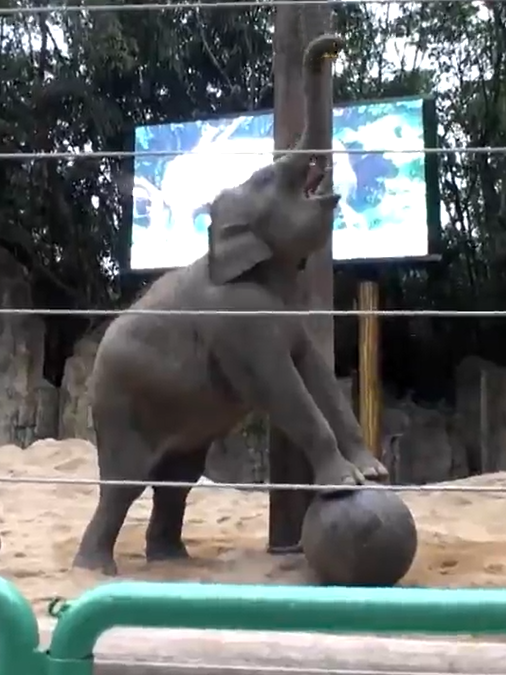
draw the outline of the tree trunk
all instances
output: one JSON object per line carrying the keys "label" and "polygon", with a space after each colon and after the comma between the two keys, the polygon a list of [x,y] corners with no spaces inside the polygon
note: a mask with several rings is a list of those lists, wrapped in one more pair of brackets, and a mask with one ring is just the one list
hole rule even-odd
{"label": "tree trunk", "polygon": [[[292,147],[300,135],[303,127],[304,103],[302,85],[302,56],[308,42],[331,28],[331,10],[329,4],[313,5],[301,5],[295,4],[276,7],[274,42],[274,126],[275,148],[280,150]],[[311,496],[309,491],[285,491],[273,490],[270,497],[269,552],[274,553],[286,552],[299,543],[302,524]],[[308,461],[299,448],[293,446],[279,430],[271,427],[269,443],[270,481],[274,483],[313,483],[313,477]],[[333,280],[331,240],[326,247],[309,258],[303,281],[308,308],[317,309],[333,308]],[[334,367],[333,322],[330,316],[307,319],[316,341],[332,368]],[[327,149],[332,147],[332,85],[329,71],[328,84],[328,122],[315,149]],[[326,67],[331,68],[330,61]]]}

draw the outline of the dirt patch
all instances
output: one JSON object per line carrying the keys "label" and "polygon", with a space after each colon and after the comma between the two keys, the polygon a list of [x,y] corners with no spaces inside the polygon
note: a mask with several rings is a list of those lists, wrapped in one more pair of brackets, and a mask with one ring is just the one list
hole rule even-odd
{"label": "dirt patch", "polygon": [[[147,565],[143,557],[145,528],[150,510],[149,490],[132,508],[117,545],[116,556],[121,576],[130,579],[157,580],[192,580],[246,583],[308,583],[311,579],[302,556],[272,557],[265,553],[267,532],[268,498],[267,494],[200,488],[192,492],[185,525],[185,539],[193,559],[188,562],[167,562]],[[0,489],[0,573],[14,582],[33,604],[37,612],[44,614],[49,600],[56,595],[72,598],[84,590],[106,579],[102,575],[69,569],[83,530],[95,506],[97,488],[88,486],[1,484]],[[477,586],[506,587],[506,494],[440,493],[405,494],[417,522],[420,544],[414,565],[401,584],[412,586],[466,587]],[[40,441],[24,451],[14,446],[0,447],[0,475],[91,478],[96,476],[95,450],[86,442],[77,440],[59,441]],[[498,473],[457,482],[465,484],[506,485],[506,473]]]}

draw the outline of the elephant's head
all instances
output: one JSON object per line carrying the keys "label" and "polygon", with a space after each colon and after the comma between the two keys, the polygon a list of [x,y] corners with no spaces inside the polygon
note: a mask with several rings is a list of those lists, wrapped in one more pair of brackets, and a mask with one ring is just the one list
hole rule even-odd
{"label": "elephant's head", "polygon": [[[214,283],[221,284],[234,280],[260,263],[271,260],[298,267],[310,254],[323,246],[331,235],[330,215],[340,199],[333,193],[331,168],[326,168],[326,152],[315,156],[305,153],[286,154],[271,164],[254,172],[248,180],[237,187],[222,191],[210,205],[209,250],[210,275]],[[312,41],[304,52],[303,73],[305,104],[305,126],[295,149],[308,150],[317,148],[321,138],[321,127],[327,123],[328,112],[324,95],[325,81],[329,71],[323,67],[324,59],[337,54],[343,46],[342,40],[335,36],[323,35]]]}

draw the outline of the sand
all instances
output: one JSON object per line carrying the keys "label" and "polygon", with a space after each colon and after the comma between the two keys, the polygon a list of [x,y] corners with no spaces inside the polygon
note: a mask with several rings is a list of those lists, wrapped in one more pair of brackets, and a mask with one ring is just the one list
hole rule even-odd
{"label": "sand", "polygon": [[[268,498],[265,493],[199,488],[191,493],[185,527],[185,539],[193,560],[147,564],[143,558],[144,535],[150,507],[149,490],[132,508],[117,544],[116,557],[121,578],[150,580],[192,580],[246,583],[309,583],[310,577],[301,556],[273,557],[265,554]],[[39,485],[21,484],[0,484],[0,574],[13,581],[31,602],[38,614],[45,615],[49,601],[56,595],[71,600],[84,590],[108,579],[97,573],[71,569],[71,562],[83,530],[95,506],[96,488],[92,486]],[[409,586],[469,587],[474,586],[506,586],[506,494],[440,493],[409,494],[404,497],[413,512],[419,531],[419,550],[412,568],[401,584]],[[89,443],[78,440],[56,441],[39,441],[25,451],[13,445],[0,447],[0,474],[18,477],[66,477],[89,478],[96,476],[95,450]],[[506,473],[497,473],[458,482],[467,484],[506,485]]]}

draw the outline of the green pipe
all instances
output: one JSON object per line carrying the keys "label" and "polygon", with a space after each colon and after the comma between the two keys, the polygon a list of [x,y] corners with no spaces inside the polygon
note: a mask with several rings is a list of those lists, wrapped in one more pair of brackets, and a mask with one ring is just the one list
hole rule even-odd
{"label": "green pipe", "polygon": [[[115,626],[285,631],[357,633],[390,633],[477,634],[506,633],[506,589],[432,589],[410,588],[362,588],[258,585],[231,585],[188,583],[112,582],[87,591],[71,604],[59,620],[54,631],[49,652],[51,660],[75,663],[87,658],[90,669],[93,649],[96,641],[103,632]],[[87,665],[81,672],[91,672]]]}
{"label": "green pipe", "polygon": [[22,594],[17,590],[16,586],[0,576],[0,672],[4,675],[43,675],[45,655],[39,651],[39,639],[38,624],[31,606]]}

